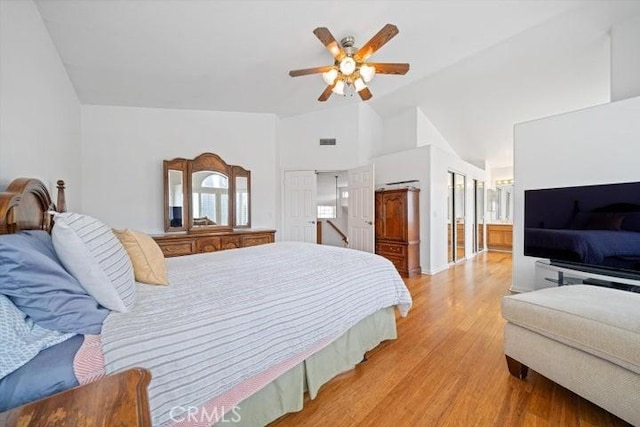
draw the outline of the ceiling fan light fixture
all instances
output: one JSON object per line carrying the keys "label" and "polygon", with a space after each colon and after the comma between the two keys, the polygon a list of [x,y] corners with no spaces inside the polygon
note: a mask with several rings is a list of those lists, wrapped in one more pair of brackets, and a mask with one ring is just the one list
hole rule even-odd
{"label": "ceiling fan light fixture", "polygon": [[367,87],[365,83],[362,78],[358,78],[354,80],[354,86],[356,91],[359,92]]}
{"label": "ceiling fan light fixture", "polygon": [[345,88],[345,82],[342,80],[338,80],[332,90],[333,93],[344,96],[345,94],[344,90]]}
{"label": "ceiling fan light fixture", "polygon": [[339,66],[341,73],[347,76],[352,74],[356,69],[356,64],[355,60],[351,57],[347,56],[341,60]]}
{"label": "ceiling fan light fixture", "polygon": [[338,70],[334,68],[332,68],[332,69],[322,74],[322,77],[324,81],[327,85],[332,85],[335,81],[338,75]]}
{"label": "ceiling fan light fixture", "polygon": [[365,83],[366,83],[370,82],[373,78],[375,74],[375,67],[370,65],[364,64],[362,64],[359,71],[360,75]]}

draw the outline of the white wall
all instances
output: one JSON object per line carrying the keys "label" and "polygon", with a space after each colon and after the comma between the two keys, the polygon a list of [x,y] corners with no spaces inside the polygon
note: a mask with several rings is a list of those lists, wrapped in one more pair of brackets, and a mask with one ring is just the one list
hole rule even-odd
{"label": "white wall", "polygon": [[457,156],[457,154],[431,121],[422,111],[419,107],[416,110],[416,146],[433,145],[444,151],[453,154]]}
{"label": "white wall", "polygon": [[430,219],[431,223],[430,238],[430,269],[429,273],[433,274],[448,267],[447,248],[447,217],[448,171],[456,172],[465,176],[465,258],[473,258],[473,208],[474,194],[473,179],[487,183],[487,172],[463,160],[447,151],[442,150],[436,146],[432,146],[430,160],[430,180],[431,184],[430,203]]}
{"label": "white wall", "polygon": [[632,97],[640,96],[640,16],[637,16],[614,26],[611,32],[611,97],[612,101],[616,101],[626,99]]}
{"label": "white wall", "polygon": [[[362,165],[359,129],[359,111],[358,104],[351,104],[346,106],[328,109],[306,114],[284,118],[278,121],[277,130],[279,165],[282,169],[315,170],[345,170]],[[338,143],[334,146],[320,146],[318,140],[322,138],[336,138]]]}
{"label": "white wall", "polygon": [[[18,177],[33,177],[41,179],[53,191],[57,179],[65,179],[68,183],[67,199],[70,208],[78,208],[82,183],[80,178],[81,144],[80,104],[55,47],[52,42],[35,5],[31,0],[18,1],[0,1],[0,187],[4,187],[11,180]],[[56,198],[56,192],[52,191],[52,197]]]}
{"label": "white wall", "polygon": [[530,189],[640,181],[640,169],[637,164],[640,153],[640,96],[622,101],[520,124],[515,127],[515,158],[514,169],[515,175],[513,273],[512,289],[516,291],[526,291],[535,289],[534,272],[535,258],[523,256],[524,191]]}
{"label": "white wall", "polygon": [[373,156],[379,156],[387,154],[409,150],[417,146],[417,114],[415,106],[404,110],[392,116],[384,117],[383,126],[383,136],[381,145],[374,147]]}
{"label": "white wall", "polygon": [[359,108],[358,129],[360,154],[359,155],[359,165],[364,165],[368,164],[376,147],[381,147],[383,139],[383,120],[368,103],[360,103]]}
{"label": "white wall", "polygon": [[163,207],[162,160],[178,157],[192,158],[203,152],[215,152],[228,163],[242,166],[251,171],[252,226],[274,228],[276,224],[276,170],[275,115],[261,114],[98,106],[82,106],[83,167],[82,172],[83,186],[82,211],[100,218],[112,227],[136,229],[151,233],[163,233]]}

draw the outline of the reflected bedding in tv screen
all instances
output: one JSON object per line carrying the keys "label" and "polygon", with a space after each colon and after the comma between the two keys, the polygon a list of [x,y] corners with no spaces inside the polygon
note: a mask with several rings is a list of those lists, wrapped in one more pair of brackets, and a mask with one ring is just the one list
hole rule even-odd
{"label": "reflected bedding in tv screen", "polygon": [[624,183],[530,190],[525,191],[524,216],[524,255],[550,259],[552,264],[567,266],[582,270],[636,279],[640,279],[640,182]]}

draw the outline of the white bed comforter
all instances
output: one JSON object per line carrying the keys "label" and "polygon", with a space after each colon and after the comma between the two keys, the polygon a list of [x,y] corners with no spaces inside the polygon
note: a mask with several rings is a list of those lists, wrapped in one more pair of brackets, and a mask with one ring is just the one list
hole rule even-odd
{"label": "white bed comforter", "polygon": [[130,313],[113,313],[106,319],[101,336],[105,361],[105,371],[109,373],[135,366],[145,367],[152,372],[149,394],[153,425],[170,422],[170,410],[177,405],[184,407],[200,405],[240,383],[304,351],[322,340],[337,338],[362,319],[382,308],[397,305],[402,315],[406,315],[411,305],[410,294],[392,264],[384,258],[367,253],[334,247],[291,242],[284,242],[248,248],[168,259],[169,287],[138,284],[136,308]]}

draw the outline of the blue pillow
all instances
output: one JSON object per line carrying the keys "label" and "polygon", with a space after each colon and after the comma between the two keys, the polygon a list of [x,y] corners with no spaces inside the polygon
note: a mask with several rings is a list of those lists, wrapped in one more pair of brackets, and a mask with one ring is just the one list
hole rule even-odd
{"label": "blue pillow", "polygon": [[87,294],[76,279],[66,271],[57,258],[50,235],[44,231],[23,231],[18,233],[0,236],[0,293],[8,296],[15,305],[41,327],[57,331],[85,334],[99,334],[104,320],[109,313],[108,309],[99,306],[95,299]]}
{"label": "blue pillow", "polygon": [[6,296],[0,294],[0,379],[24,365],[36,356],[40,351],[70,338],[73,334],[57,332],[43,328],[37,325],[14,305]]}
{"label": "blue pillow", "polygon": [[36,356],[24,365],[0,380],[0,412],[46,397],[58,392],[77,386],[78,382],[74,374],[73,367],[74,358],[85,338],[81,335],[75,335],[65,341],[40,351]]}

